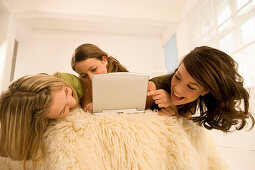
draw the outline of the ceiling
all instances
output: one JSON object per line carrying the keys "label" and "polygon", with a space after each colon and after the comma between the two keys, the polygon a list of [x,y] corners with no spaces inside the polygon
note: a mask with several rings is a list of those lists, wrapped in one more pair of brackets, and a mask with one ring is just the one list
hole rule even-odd
{"label": "ceiling", "polygon": [[14,16],[19,22],[27,24],[34,28],[41,29],[49,29],[71,31],[78,31],[101,32],[127,34],[133,34],[146,35],[161,36],[166,32],[174,32],[181,19],[181,15],[187,4],[195,0],[1,0],[3,4]]}

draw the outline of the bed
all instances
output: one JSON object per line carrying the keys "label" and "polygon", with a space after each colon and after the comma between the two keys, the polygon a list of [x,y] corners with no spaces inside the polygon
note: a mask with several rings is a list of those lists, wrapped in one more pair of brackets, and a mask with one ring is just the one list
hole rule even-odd
{"label": "bed", "polygon": [[[174,170],[222,170],[228,168],[220,156],[212,139],[205,128],[198,126],[189,120],[179,117],[158,116],[156,111],[146,110],[145,113],[134,114],[130,113],[126,114],[100,114],[94,115],[85,112],[79,108],[73,111],[66,118],[60,119],[50,125],[45,134],[46,142],[46,159],[36,165],[36,169],[58,170],[63,169],[109,170],[138,169],[143,170],[147,169],[154,170],[165,170],[169,169]],[[22,169],[22,163],[18,161],[12,161],[7,158],[0,158],[0,169]],[[31,169],[31,162],[27,162],[27,169]]]}

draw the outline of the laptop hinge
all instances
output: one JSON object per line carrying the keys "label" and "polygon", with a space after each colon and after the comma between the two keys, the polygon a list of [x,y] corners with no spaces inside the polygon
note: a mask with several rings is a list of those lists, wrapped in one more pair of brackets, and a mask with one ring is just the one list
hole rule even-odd
{"label": "laptop hinge", "polygon": [[144,110],[130,109],[116,109],[112,110],[102,110],[101,114],[102,113],[109,113],[124,114],[124,113],[127,114],[140,113],[144,112]]}

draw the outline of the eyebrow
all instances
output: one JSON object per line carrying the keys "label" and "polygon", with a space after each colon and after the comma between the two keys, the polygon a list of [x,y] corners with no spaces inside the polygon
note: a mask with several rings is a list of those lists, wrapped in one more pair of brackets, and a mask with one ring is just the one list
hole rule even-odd
{"label": "eyebrow", "polygon": [[[65,112],[66,104],[65,105],[59,114],[60,115]],[[67,98],[67,92],[68,92],[66,87],[63,88],[65,88],[65,93]]]}
{"label": "eyebrow", "polygon": [[95,66],[95,64],[91,66],[90,66],[88,70],[92,70],[90,69]]}
{"label": "eyebrow", "polygon": [[[193,85],[198,86],[198,84],[197,83],[189,82],[189,83]],[[175,72],[181,77],[182,77],[180,73],[178,72],[180,71]]]}

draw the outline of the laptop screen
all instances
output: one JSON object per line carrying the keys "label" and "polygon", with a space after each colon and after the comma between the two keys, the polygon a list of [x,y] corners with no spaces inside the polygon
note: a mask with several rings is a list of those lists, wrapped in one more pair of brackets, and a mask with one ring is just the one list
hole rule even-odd
{"label": "laptop screen", "polygon": [[92,88],[93,112],[96,113],[102,112],[104,110],[118,110],[131,109],[144,110],[146,102],[147,91],[149,76],[148,74],[137,73],[123,72],[115,72],[117,73],[99,74],[93,76],[92,81]]}

